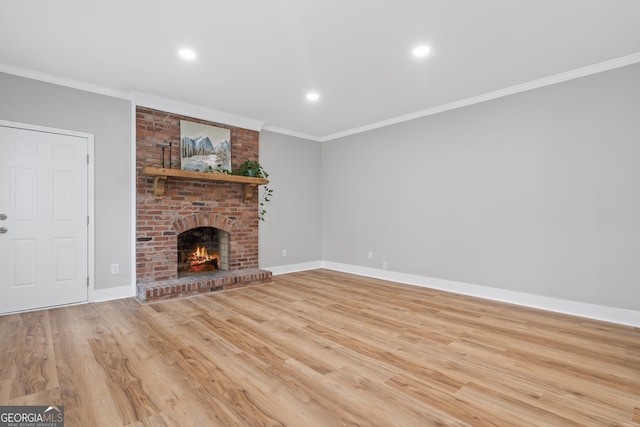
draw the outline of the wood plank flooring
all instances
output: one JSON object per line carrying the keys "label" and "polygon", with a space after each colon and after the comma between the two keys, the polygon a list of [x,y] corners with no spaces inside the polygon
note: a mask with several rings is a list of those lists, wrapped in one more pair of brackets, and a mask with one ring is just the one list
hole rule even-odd
{"label": "wood plank flooring", "polygon": [[626,327],[325,270],[319,270],[276,276],[270,284],[144,305],[131,299],[0,316],[0,405],[65,405],[66,427],[131,426],[610,426],[640,426],[640,328]]}

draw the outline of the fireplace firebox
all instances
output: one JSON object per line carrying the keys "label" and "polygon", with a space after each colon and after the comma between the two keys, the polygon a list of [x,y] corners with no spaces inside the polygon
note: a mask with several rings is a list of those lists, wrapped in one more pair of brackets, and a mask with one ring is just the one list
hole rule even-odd
{"label": "fireplace firebox", "polygon": [[186,231],[178,235],[177,256],[177,265],[178,277],[200,274],[209,274],[214,273],[219,270],[228,270],[228,255],[229,233],[213,227],[198,227]]}

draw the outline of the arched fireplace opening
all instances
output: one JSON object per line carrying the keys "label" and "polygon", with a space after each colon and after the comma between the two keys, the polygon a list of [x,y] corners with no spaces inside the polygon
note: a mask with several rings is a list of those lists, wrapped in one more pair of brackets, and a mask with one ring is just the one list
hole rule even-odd
{"label": "arched fireplace opening", "polygon": [[228,260],[229,233],[213,227],[197,227],[178,234],[177,255],[177,265],[178,277],[201,274],[212,274],[219,270],[228,270],[229,258]]}

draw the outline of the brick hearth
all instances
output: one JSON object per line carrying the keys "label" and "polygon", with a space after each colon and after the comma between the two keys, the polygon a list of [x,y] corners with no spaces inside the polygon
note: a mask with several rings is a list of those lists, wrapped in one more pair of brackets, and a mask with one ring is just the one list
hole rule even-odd
{"label": "brick hearth", "polygon": [[161,281],[150,283],[139,283],[137,286],[137,296],[140,301],[145,302],[152,302],[179,297],[196,295],[205,293],[237,288],[253,285],[261,284],[270,282],[273,274],[269,271],[258,269],[245,269],[236,271],[220,271],[212,274],[189,276],[177,279]]}

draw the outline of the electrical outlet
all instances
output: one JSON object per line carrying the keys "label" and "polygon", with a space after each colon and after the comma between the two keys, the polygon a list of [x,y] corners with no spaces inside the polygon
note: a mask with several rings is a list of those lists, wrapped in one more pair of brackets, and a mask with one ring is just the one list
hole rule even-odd
{"label": "electrical outlet", "polygon": [[119,274],[119,264],[111,264],[111,273],[112,275],[116,275]]}
{"label": "electrical outlet", "polygon": [[388,264],[387,261],[383,261],[382,264],[382,268],[386,270],[388,268]]}
{"label": "electrical outlet", "polygon": [[368,259],[373,259],[373,253],[374,252],[370,251],[368,253]]}
{"label": "electrical outlet", "polygon": [[287,249],[283,249],[282,251],[282,255],[283,257],[287,257]]}

